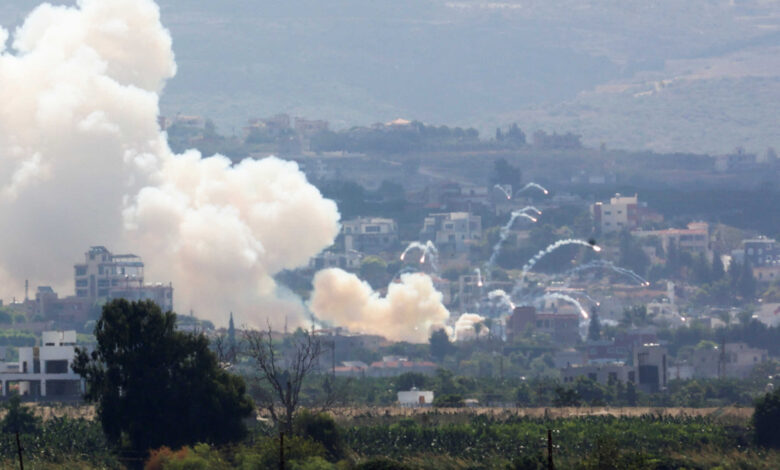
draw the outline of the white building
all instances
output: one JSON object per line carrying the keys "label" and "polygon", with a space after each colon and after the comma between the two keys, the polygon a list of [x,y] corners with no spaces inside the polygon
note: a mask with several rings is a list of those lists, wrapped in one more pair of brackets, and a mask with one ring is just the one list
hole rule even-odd
{"label": "white building", "polygon": [[342,232],[344,239],[344,247],[347,252],[353,250],[368,253],[377,253],[391,249],[399,244],[398,228],[396,222],[392,219],[373,217],[361,217],[342,223]]}
{"label": "white building", "polygon": [[399,405],[408,407],[427,406],[431,406],[434,399],[434,391],[424,391],[418,390],[415,386],[409,391],[401,391],[397,392],[398,401]]}
{"label": "white building", "polygon": [[592,214],[597,228],[603,233],[608,233],[627,229],[629,230],[638,227],[638,198],[636,195],[632,197],[626,197],[616,194],[615,197],[611,198],[609,203],[598,202],[591,207]]}
{"label": "white building", "polygon": [[439,249],[459,253],[466,252],[471,244],[478,243],[482,236],[481,217],[465,212],[453,212],[449,213],[443,213],[431,214],[424,219],[424,224],[420,234],[420,241],[432,240]]}
{"label": "white building", "polygon": [[14,391],[22,395],[33,397],[60,398],[79,398],[84,389],[84,385],[81,377],[72,371],[72,364],[75,356],[76,338],[76,331],[47,331],[42,333],[42,345],[38,347],[19,347],[19,361],[15,363],[2,363],[0,370],[0,385],[3,397]]}

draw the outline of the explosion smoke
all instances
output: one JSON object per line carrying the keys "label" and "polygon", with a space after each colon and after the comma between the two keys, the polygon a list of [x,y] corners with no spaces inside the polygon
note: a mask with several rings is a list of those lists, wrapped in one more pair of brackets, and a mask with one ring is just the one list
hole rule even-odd
{"label": "explosion smoke", "polygon": [[420,264],[425,264],[427,259],[429,262],[433,272],[437,273],[439,272],[438,263],[438,249],[432,241],[428,240],[425,244],[415,241],[410,243],[404,250],[400,256],[400,260],[404,261],[407,254],[414,249],[418,249],[422,251],[419,261]]}
{"label": "explosion smoke", "polygon": [[500,289],[496,289],[488,293],[488,299],[492,302],[494,302],[500,305],[505,305],[508,309],[510,314],[514,310],[515,306],[510,297],[504,290]]}
{"label": "explosion smoke", "polygon": [[515,192],[515,195],[519,194],[527,190],[534,188],[539,190],[543,192],[543,194],[547,195],[550,193],[547,189],[537,183],[531,182]]}
{"label": "explosion smoke", "polygon": [[159,8],[150,0],[80,0],[75,8],[44,4],[34,10],[13,35],[12,51],[0,51],[0,197],[0,217],[14,228],[3,233],[0,266],[3,280],[16,279],[16,284],[3,283],[3,296],[18,292],[20,280],[28,278],[71,290],[73,264],[91,243],[102,243],[116,250],[133,251],[145,258],[147,278],[174,282],[177,310],[194,309],[198,315],[223,324],[230,309],[239,313],[247,324],[262,324],[267,315],[289,316],[294,323],[303,324],[303,304],[291,295],[285,295],[273,280],[274,273],[302,265],[332,243],[339,230],[337,206],[311,186],[295,164],[272,158],[259,161],[247,160],[234,166],[223,156],[204,158],[196,151],[173,155],[157,125],[159,93],[176,70],[169,32],[161,26]]}
{"label": "explosion smoke", "polygon": [[454,331],[454,341],[465,341],[477,339],[477,338],[487,336],[489,333],[489,328],[484,325],[485,318],[480,315],[471,313],[463,313],[458,319],[455,324]]}
{"label": "explosion smoke", "polygon": [[402,274],[400,283],[393,283],[388,286],[386,297],[381,297],[366,283],[354,275],[337,268],[321,270],[315,275],[313,283],[314,288],[309,305],[312,311],[320,320],[348,328],[350,331],[381,335],[392,340],[422,343],[427,341],[433,328],[442,327],[451,315],[442,303],[442,294],[436,290],[430,277],[424,273]]}

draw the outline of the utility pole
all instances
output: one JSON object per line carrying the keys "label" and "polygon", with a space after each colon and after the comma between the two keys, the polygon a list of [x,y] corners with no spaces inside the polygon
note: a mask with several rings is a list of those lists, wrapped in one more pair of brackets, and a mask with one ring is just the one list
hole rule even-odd
{"label": "utility pole", "polygon": [[284,444],[284,432],[280,432],[280,445],[279,450],[280,462],[279,466],[280,470],[284,470],[285,468]]}
{"label": "utility pole", "polygon": [[17,430],[16,435],[16,441],[18,453],[19,460],[20,470],[24,470],[23,459],[23,449],[20,442],[19,432]]}
{"label": "utility pole", "polygon": [[548,470],[554,470],[553,451],[552,430],[548,428],[547,433],[547,444]]}

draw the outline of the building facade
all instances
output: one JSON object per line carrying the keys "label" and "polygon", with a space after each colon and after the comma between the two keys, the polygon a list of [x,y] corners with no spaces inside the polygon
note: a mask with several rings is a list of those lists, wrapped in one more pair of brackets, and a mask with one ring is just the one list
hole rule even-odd
{"label": "building facade", "polygon": [[399,243],[398,227],[395,221],[391,219],[374,217],[360,217],[342,223],[342,232],[345,252],[353,250],[365,253],[378,253],[392,249],[397,247]]}
{"label": "building facade", "polygon": [[423,227],[420,233],[420,240],[424,242],[430,240],[436,244],[440,251],[448,251],[456,253],[462,253],[467,252],[472,244],[478,243],[482,236],[481,217],[465,212],[452,212],[431,214],[424,219]]}

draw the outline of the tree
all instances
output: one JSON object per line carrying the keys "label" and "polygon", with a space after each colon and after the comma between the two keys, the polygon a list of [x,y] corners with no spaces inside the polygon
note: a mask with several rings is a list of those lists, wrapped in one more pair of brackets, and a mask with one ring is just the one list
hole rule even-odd
{"label": "tree", "polygon": [[490,177],[490,184],[493,185],[497,184],[502,185],[512,185],[513,190],[517,190],[522,180],[522,171],[518,168],[508,163],[506,159],[501,158],[494,161],[493,171]]}
{"label": "tree", "polygon": [[22,405],[21,400],[18,394],[14,394],[2,407],[7,411],[6,415],[0,423],[0,430],[4,433],[32,434],[37,432],[41,424],[41,419],[34,415],[30,409]]}
{"label": "tree", "polygon": [[384,260],[376,256],[367,256],[361,261],[360,270],[360,277],[371,285],[375,289],[379,288],[386,285],[388,281],[387,264]]}
{"label": "tree", "polygon": [[127,441],[134,451],[142,452],[163,446],[175,447],[202,442],[220,444],[240,440],[247,433],[243,420],[251,414],[254,405],[246,394],[244,380],[222,370],[204,335],[176,331],[176,313],[163,313],[157,305],[150,301],[128,302],[122,298],[106,303],[95,329],[97,348],[91,353],[77,347],[73,370],[84,378],[87,384],[86,400],[97,404],[97,414],[108,439],[118,444]]}
{"label": "tree", "polygon": [[713,257],[712,268],[711,273],[711,277],[714,282],[719,281],[725,277],[725,268],[721,258],[719,255],[715,254]]}
{"label": "tree", "polygon": [[[284,432],[291,436],[293,429],[293,421],[295,413],[300,405],[300,392],[305,380],[316,371],[323,350],[321,341],[309,331],[301,330],[290,336],[288,346],[282,355],[274,344],[270,323],[265,331],[253,330],[246,333],[247,349],[250,357],[255,361],[260,382],[271,390],[262,390],[259,405],[267,409],[274,423]],[[329,395],[326,405],[331,400]]]}
{"label": "tree", "polygon": [[588,340],[592,341],[596,341],[600,339],[601,333],[601,327],[599,318],[598,313],[598,309],[594,307],[592,313],[588,329]]}
{"label": "tree", "polygon": [[769,447],[780,447],[780,429],[777,425],[780,420],[780,390],[776,390],[763,396],[756,401],[752,422],[755,432],[755,439],[758,444]]}
{"label": "tree", "polygon": [[444,329],[439,329],[432,332],[429,339],[430,351],[431,356],[440,362],[443,361],[446,356],[451,353],[454,347],[450,341],[449,337]]}
{"label": "tree", "polygon": [[747,301],[754,299],[756,294],[757,287],[757,283],[752,271],[752,267],[749,260],[746,259],[742,266],[742,272],[738,284],[738,290],[743,299]]}

